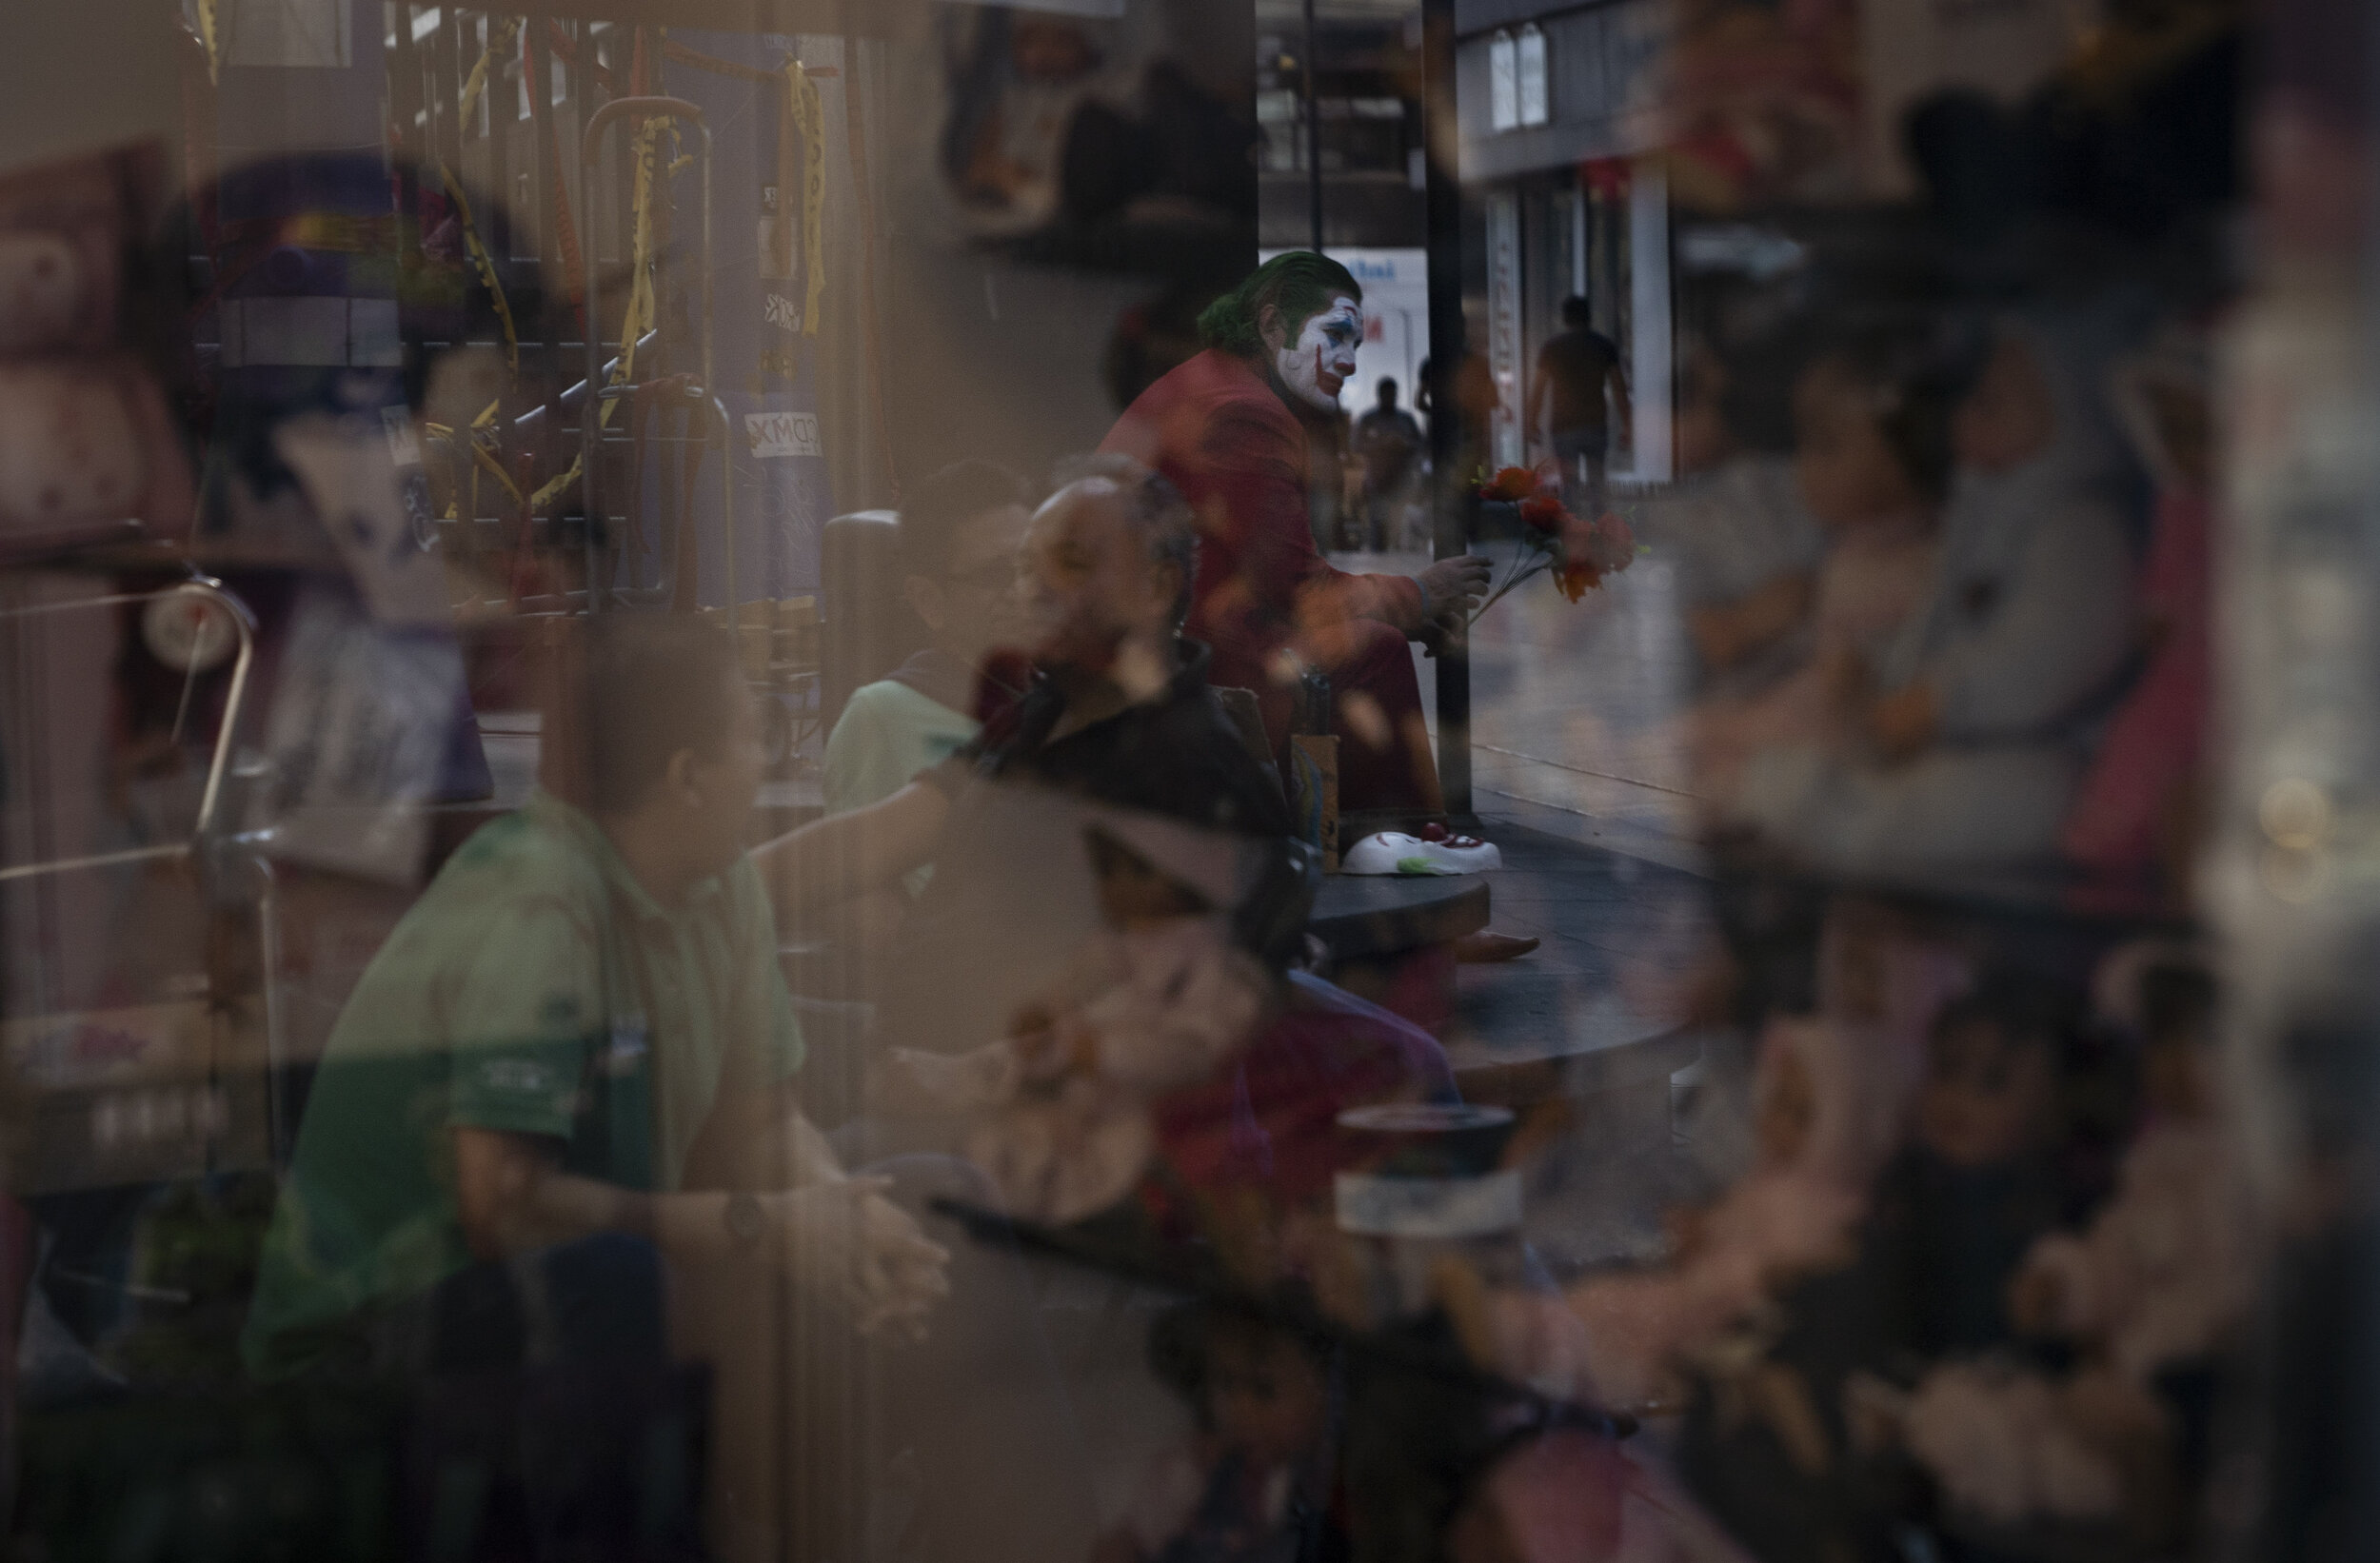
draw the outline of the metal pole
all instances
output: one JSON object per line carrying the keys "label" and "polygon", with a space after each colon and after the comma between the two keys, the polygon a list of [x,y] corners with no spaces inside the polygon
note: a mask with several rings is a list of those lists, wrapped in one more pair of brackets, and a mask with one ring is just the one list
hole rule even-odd
{"label": "metal pole", "polygon": [[[1466,519],[1469,473],[1460,469],[1468,445],[1459,390],[1467,349],[1462,310],[1462,227],[1455,89],[1455,0],[1422,0],[1422,128],[1424,136],[1428,336],[1434,558],[1444,559],[1467,552]],[[1470,735],[1471,696],[1467,641],[1451,637],[1436,656],[1436,704],[1439,778],[1446,809],[1457,816],[1473,812]]]}
{"label": "metal pole", "polygon": [[1305,122],[1311,241],[1310,248],[1319,254],[1324,250],[1323,193],[1319,116],[1316,90],[1316,61],[1317,40],[1316,0],[1303,0],[1302,7],[1304,39],[1301,53],[1303,108]]}

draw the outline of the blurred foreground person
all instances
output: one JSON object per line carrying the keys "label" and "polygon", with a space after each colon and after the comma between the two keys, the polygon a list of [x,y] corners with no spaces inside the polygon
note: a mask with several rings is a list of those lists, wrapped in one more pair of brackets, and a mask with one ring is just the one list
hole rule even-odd
{"label": "blurred foreground person", "polygon": [[[1205,648],[1179,637],[1198,545],[1187,507],[1160,476],[1109,458],[1057,492],[1033,517],[1023,557],[1035,677],[1013,706],[989,711],[978,739],[881,802],[804,826],[755,853],[780,907],[792,916],[890,882],[930,858],[936,872],[903,925],[869,1052],[870,1111],[838,1135],[904,1178],[903,1192],[952,1197],[1057,1225],[1122,1210],[1159,1159],[1188,1186],[1279,1190],[1327,1181],[1330,1126],[1343,1106],[1447,1090],[1443,1058],[1424,1033],[1323,984],[1294,981],[1281,969],[1301,944],[1306,892],[1278,781],[1207,681]],[[884,1445],[868,1469],[949,1472],[917,1498],[913,1532],[925,1555],[979,1559],[1081,1555],[1098,1528],[1088,1442],[1078,1437],[1055,1356],[996,1250],[970,1240],[954,1257],[953,1303],[929,1344],[887,1364],[874,1415]]]}
{"label": "blurred foreground person", "polygon": [[1927,600],[1876,663],[1850,742],[1772,752],[1748,769],[1746,791],[1762,834],[1818,869],[1864,875],[2049,864],[2095,726],[2124,667],[2133,641],[2133,563],[2121,520],[2102,494],[2115,463],[2112,441],[2102,436],[2088,366],[2074,362],[2064,339],[2012,323],[1951,423],[1956,469],[1943,515],[1938,560]]}
{"label": "blurred foreground person", "polygon": [[947,758],[977,735],[980,685],[996,675],[986,664],[999,651],[1015,649],[1020,635],[1016,587],[1019,556],[1031,517],[1021,479],[991,463],[962,461],[926,479],[902,506],[899,536],[904,599],[926,631],[929,643],[885,678],[855,690],[825,746],[822,782],[827,813],[843,813],[888,798],[920,771]]}
{"label": "blurred foreground person", "polygon": [[2063,826],[2060,844],[2067,859],[2088,871],[2117,881],[2152,875],[2164,896],[2176,905],[2189,904],[2196,844],[2203,831],[2206,784],[2202,774],[2212,694],[2212,546],[2217,509],[2211,369],[2203,331],[2171,322],[2113,376],[2128,433],[2155,482],[2152,540],[2141,572],[2140,676],[2116,713]]}
{"label": "blurred foreground person", "polygon": [[367,1372],[407,1375],[664,1350],[662,1260],[728,1260],[782,1273],[851,1312],[862,1328],[922,1321],[942,1288],[942,1254],[866,1179],[850,1178],[786,1093],[803,1043],[777,964],[774,922],[762,882],[739,844],[761,771],[753,717],[726,638],[689,621],[637,616],[604,619],[589,631],[585,806],[542,792],[460,847],[368,968],[330,1039],[267,1245],[243,1346],[259,1375]]}
{"label": "blurred foreground person", "polygon": [[939,977],[888,994],[883,1030],[896,1042],[955,1053],[995,1041],[1021,1006],[1039,1001],[1102,920],[1097,868],[1083,849],[1083,828],[1136,818],[1185,828],[1238,862],[1206,898],[1238,920],[1240,944],[1279,968],[1302,950],[1303,878],[1288,866],[1293,826],[1277,775],[1208,678],[1208,648],[1180,635],[1200,544],[1187,505],[1163,478],[1122,458],[1101,457],[1089,474],[1064,485],[1034,516],[1025,549],[1025,587],[1035,674],[1022,697],[989,717],[978,740],[881,802],[803,827],[755,853],[783,914],[793,917],[888,882],[931,859],[937,874],[905,924],[895,965]]}
{"label": "blurred foreground person", "polygon": [[[1209,652],[1176,633],[1187,604],[1199,542],[1180,495],[1153,472],[1121,463],[1064,485],[1033,516],[1024,547],[1024,594],[1036,674],[1019,699],[990,715],[978,738],[881,801],[803,827],[757,850],[780,910],[792,915],[883,884],[934,858],[983,845],[975,782],[1030,781],[1070,795],[1240,834],[1286,840],[1292,827],[1277,781],[1250,750],[1208,681]],[[984,891],[964,869],[940,874],[912,923],[912,943],[930,948],[936,924],[961,932],[970,920],[952,909]]]}
{"label": "blurred foreground person", "polygon": [[[1020,558],[1030,517],[1022,479],[992,463],[956,463],[919,485],[902,506],[899,539],[904,600],[925,631],[926,643],[888,676],[854,691],[825,745],[821,778],[826,814],[844,814],[889,798],[922,771],[943,762],[979,734],[981,709],[1015,701],[1024,677],[1018,583]],[[911,902],[930,879],[931,864],[914,869],[899,887],[868,892],[843,910],[844,937],[858,949],[874,952],[890,945]]]}
{"label": "blurred foreground person", "polygon": [[[1949,479],[1949,399],[1919,351],[1889,335],[1880,335],[1824,353],[1803,375],[1795,392],[1795,485],[1802,503],[1825,531],[1824,559],[1805,595],[1811,603],[1795,669],[1748,696],[1715,690],[1695,711],[1694,728],[1698,784],[1722,822],[1758,812],[1757,799],[1740,799],[1748,762],[1774,751],[1838,752],[1851,742],[1872,667],[1924,606],[1934,579],[1938,509]],[[1756,603],[1728,615],[1739,623],[1761,617]]]}
{"label": "blurred foreground person", "polygon": [[1684,352],[1676,444],[1681,482],[1648,504],[1647,534],[1674,570],[1700,692],[1740,695],[1757,691],[1792,671],[1808,649],[1806,632],[1825,538],[1803,501],[1792,458],[1744,449],[1730,415],[1730,372],[1711,347],[1699,344]]}

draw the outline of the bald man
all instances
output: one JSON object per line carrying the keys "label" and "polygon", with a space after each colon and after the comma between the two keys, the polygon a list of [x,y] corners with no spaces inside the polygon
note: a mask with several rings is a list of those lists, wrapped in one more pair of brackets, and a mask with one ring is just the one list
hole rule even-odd
{"label": "bald man", "polygon": [[1200,825],[1267,837],[1288,837],[1294,828],[1275,782],[1248,750],[1206,679],[1207,650],[1179,636],[1195,569],[1197,540],[1190,512],[1165,480],[1129,463],[1110,461],[1053,495],[1031,521],[1020,580],[1038,673],[1022,699],[973,742],[874,805],[816,822],[759,848],[755,855],[782,912],[789,917],[875,888],[932,859],[955,803],[975,778],[1028,781],[1099,801],[1167,815]]}

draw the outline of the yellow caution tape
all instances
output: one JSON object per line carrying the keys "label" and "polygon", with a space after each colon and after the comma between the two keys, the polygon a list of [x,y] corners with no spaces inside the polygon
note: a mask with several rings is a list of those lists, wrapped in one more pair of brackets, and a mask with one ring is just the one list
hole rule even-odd
{"label": "yellow caution tape", "polygon": [[[479,235],[468,201],[452,171],[442,162],[438,165],[442,183],[455,208],[468,258],[491,295],[503,331],[508,368],[517,376],[519,366],[519,344],[517,328],[495,267]],[[519,24],[517,19],[506,19],[495,30],[466,80],[457,101],[457,125],[467,124],[487,86],[493,62],[507,49]]]}

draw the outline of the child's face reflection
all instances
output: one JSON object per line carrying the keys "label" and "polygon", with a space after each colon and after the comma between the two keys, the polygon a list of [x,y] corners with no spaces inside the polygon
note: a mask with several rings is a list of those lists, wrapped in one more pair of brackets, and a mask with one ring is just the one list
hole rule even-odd
{"label": "child's face reflection", "polygon": [[1237,1338],[1227,1335],[1210,1341],[1206,1373],[1209,1410],[1217,1434],[1227,1445],[1261,1464],[1286,1464],[1309,1454],[1323,1434],[1326,1395],[1321,1375],[1314,1362],[1293,1343],[1276,1338]]}
{"label": "child's face reflection", "polygon": [[2040,1138],[2051,1107],[2054,1084],[2049,1046],[2040,1038],[2012,1037],[1991,1021],[1973,1020],[1953,1027],[1934,1039],[1917,1114],[1919,1138],[1937,1157],[1955,1167],[1979,1168],[2007,1161],[2030,1148]]}

